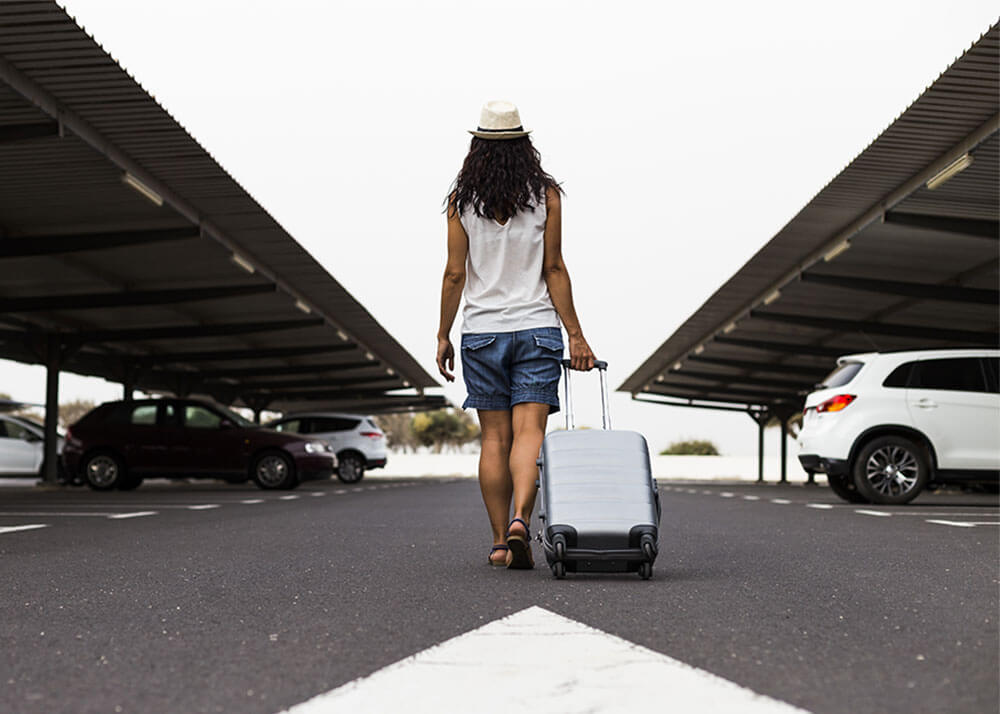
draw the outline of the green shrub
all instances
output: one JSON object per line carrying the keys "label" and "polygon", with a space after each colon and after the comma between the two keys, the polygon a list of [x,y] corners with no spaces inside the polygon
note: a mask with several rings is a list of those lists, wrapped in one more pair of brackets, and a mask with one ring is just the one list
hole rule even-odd
{"label": "green shrub", "polygon": [[660,452],[661,455],[708,455],[715,456],[719,455],[719,451],[713,442],[706,440],[684,440],[673,442],[669,447]]}

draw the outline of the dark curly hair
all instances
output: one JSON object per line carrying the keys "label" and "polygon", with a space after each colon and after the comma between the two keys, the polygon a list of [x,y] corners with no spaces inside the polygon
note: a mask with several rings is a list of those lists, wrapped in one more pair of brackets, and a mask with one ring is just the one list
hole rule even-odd
{"label": "dark curly hair", "polygon": [[447,210],[461,213],[471,206],[476,216],[507,220],[522,210],[530,210],[546,200],[546,193],[549,188],[562,189],[553,177],[542,170],[540,154],[527,136],[502,140],[473,137],[469,152],[446,200]]}

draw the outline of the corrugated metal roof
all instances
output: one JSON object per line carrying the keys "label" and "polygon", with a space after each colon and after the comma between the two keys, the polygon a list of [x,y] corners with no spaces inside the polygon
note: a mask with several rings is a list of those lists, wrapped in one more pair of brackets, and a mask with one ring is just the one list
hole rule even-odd
{"label": "corrugated metal roof", "polygon": [[[830,368],[836,355],[867,351],[997,343],[997,303],[1000,184],[997,130],[1000,124],[1000,32],[995,24],[912,104],[657,349],[618,389],[634,394],[643,393],[692,400],[778,407],[788,411],[801,403],[801,395]],[[966,151],[973,154],[974,164],[933,191],[924,182]],[[965,287],[973,291],[947,293],[932,286]],[[848,250],[834,250],[848,239]]]}
{"label": "corrugated metal roof", "polygon": [[[0,2],[0,283],[1,357],[36,362],[41,358],[31,346],[38,333],[55,331],[71,342],[85,333],[88,338],[65,369],[118,380],[126,365],[142,364],[136,387],[171,385],[178,373],[199,373],[205,363],[170,359],[170,353],[242,351],[243,357],[217,363],[232,371],[256,365],[316,367],[319,378],[349,378],[370,384],[352,397],[358,402],[375,397],[383,404],[385,391],[438,386],[414,358],[185,131],[166,110],[54,2]],[[262,288],[276,286],[275,290],[195,300],[137,304],[135,292],[209,288]],[[120,306],[85,309],[64,299],[60,308],[26,310],[15,298],[106,294],[122,294]],[[220,326],[215,334],[165,337],[111,331],[174,326]],[[78,250],[100,232],[137,233],[142,242]],[[349,349],[262,359],[253,353],[281,346],[324,346]],[[122,182],[126,170],[166,200],[160,207]],[[191,228],[199,237],[150,243],[151,230]],[[232,333],[240,325],[302,321],[314,321],[292,329]],[[278,392],[273,389],[260,391],[246,378],[232,390],[236,402]],[[257,267],[252,275],[231,262],[233,252]],[[38,247],[54,236],[60,249],[40,254]],[[290,389],[272,403],[300,401]],[[428,406],[444,403],[441,398],[426,399]],[[213,384],[214,397],[225,392]]]}

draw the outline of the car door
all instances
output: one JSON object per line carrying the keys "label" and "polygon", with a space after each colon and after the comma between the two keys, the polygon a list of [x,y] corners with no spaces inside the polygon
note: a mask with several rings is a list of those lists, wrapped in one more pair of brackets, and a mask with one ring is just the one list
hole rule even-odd
{"label": "car door", "polygon": [[130,407],[125,422],[117,436],[125,457],[127,467],[138,473],[162,473],[167,459],[168,444],[167,437],[161,425],[162,404],[155,402],[140,402]]}
{"label": "car door", "polygon": [[9,474],[36,474],[40,469],[43,452],[43,441],[25,427],[10,421],[0,419],[0,473]]}
{"label": "car door", "polygon": [[206,405],[192,402],[180,405],[181,429],[179,443],[182,447],[178,454],[179,472],[209,476],[243,471],[246,467],[245,447],[246,431],[222,413]]}
{"label": "car door", "polygon": [[997,448],[997,434],[1000,427],[1000,396],[989,391],[985,369],[980,357],[956,357],[920,360],[914,364],[907,387],[907,407],[914,425],[930,439],[937,455],[938,467],[942,469],[1000,469],[1000,453]]}

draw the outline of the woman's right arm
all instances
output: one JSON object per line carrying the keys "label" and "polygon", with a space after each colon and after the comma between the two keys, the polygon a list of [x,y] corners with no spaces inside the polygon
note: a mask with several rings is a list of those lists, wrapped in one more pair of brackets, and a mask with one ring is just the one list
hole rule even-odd
{"label": "woman's right arm", "polygon": [[439,371],[449,382],[454,381],[454,349],[450,340],[450,332],[460,303],[466,276],[465,267],[468,250],[468,238],[453,203],[448,206],[447,240],[448,248],[448,256],[442,284],[440,322],[438,335],[437,364]]}
{"label": "woman's right arm", "polygon": [[572,369],[585,371],[592,369],[595,357],[584,336],[573,303],[570,278],[561,253],[561,201],[558,189],[548,188],[546,199],[547,215],[544,237],[543,275],[554,306],[567,332]]}

